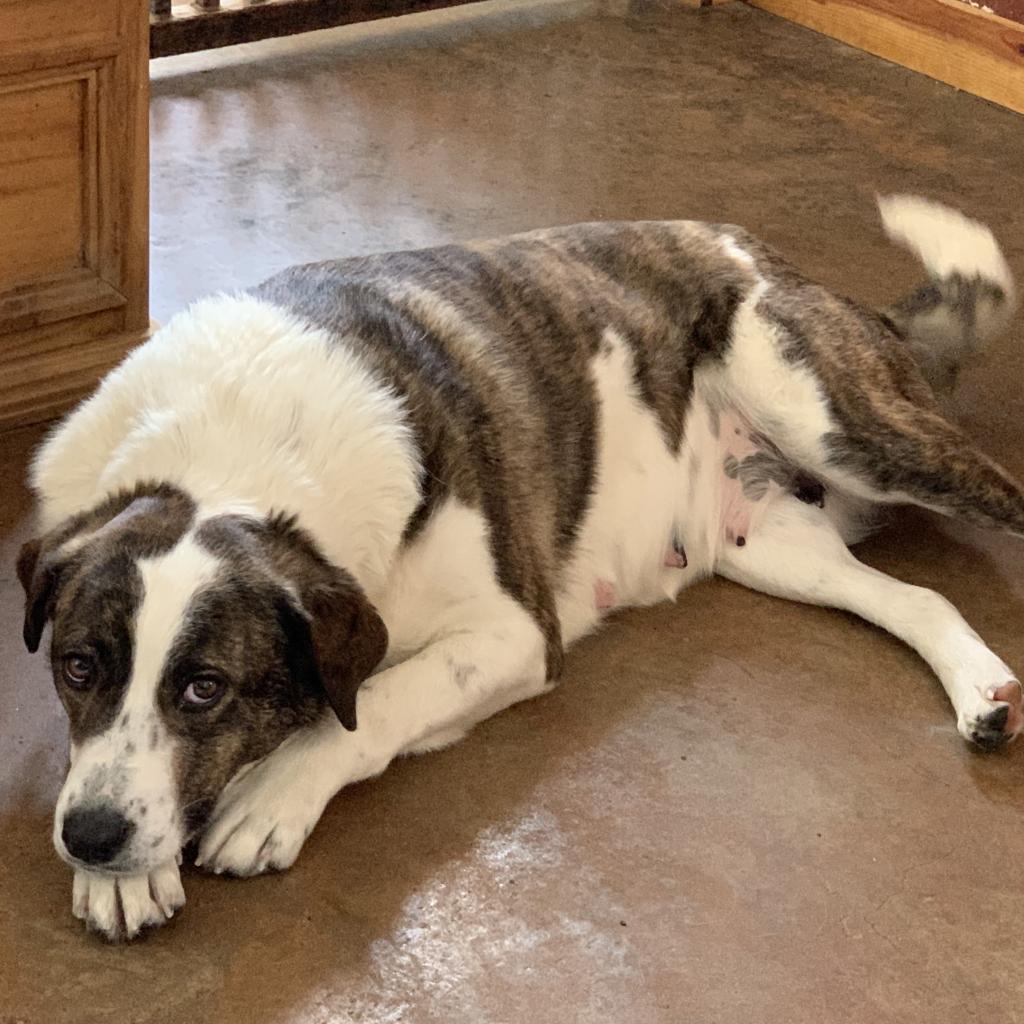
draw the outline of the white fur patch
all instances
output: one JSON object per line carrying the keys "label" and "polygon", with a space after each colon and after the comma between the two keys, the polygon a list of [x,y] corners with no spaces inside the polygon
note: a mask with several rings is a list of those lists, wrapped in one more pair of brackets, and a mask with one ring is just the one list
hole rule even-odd
{"label": "white fur patch", "polygon": [[40,497],[43,529],[100,501],[111,491],[155,475],[184,489],[201,503],[205,514],[232,510],[264,514],[277,508],[295,513],[334,563],[344,565],[372,595],[382,585],[407,520],[419,501],[419,466],[399,398],[371,375],[352,346],[266,302],[242,295],[208,298],[178,315],[104,380],[96,394],[73,413],[42,447],[33,466],[32,483]]}
{"label": "white fur patch", "polygon": [[790,498],[774,502],[766,512],[761,528],[743,549],[724,547],[717,569],[720,573],[755,590],[808,603],[846,609],[883,628],[913,647],[932,668],[945,688],[957,714],[958,729],[969,740],[998,705],[986,696],[989,691],[1015,679],[1013,673],[984,643],[948,601],[933,591],[903,583],[857,561],[824,511]]}
{"label": "white fur patch", "polygon": [[[681,488],[679,465],[666,444],[655,415],[641,403],[634,386],[632,357],[623,339],[609,327],[602,339],[602,350],[590,364],[597,392],[599,414],[598,447],[593,494],[557,601],[565,644],[588,632],[611,607],[653,603],[666,597],[665,578],[675,580],[672,596],[682,583],[686,570],[664,570],[664,552],[671,546]],[[595,592],[615,596],[606,600],[595,600]]]}
{"label": "white fur patch", "polygon": [[70,860],[60,837],[64,815],[73,807],[107,803],[134,824],[133,837],[112,868],[142,870],[171,860],[183,844],[182,810],[177,803],[174,760],[175,741],[166,728],[158,706],[158,689],[168,654],[178,636],[195,593],[216,576],[220,561],[196,544],[189,534],[168,553],[136,562],[144,590],[134,627],[134,656],[130,678],[115,718],[105,731],[84,741],[78,746],[55,813],[54,842],[61,855]]}
{"label": "white fur patch", "polygon": [[755,267],[755,262],[752,256],[733,239],[723,234],[719,239],[721,244],[727,255],[738,263],[747,268],[752,269]]}
{"label": "white fur patch", "polygon": [[821,466],[826,457],[822,439],[837,428],[828,413],[821,385],[810,370],[783,358],[783,339],[779,328],[757,313],[757,307],[769,286],[763,282],[752,290],[735,311],[731,340],[722,371],[707,371],[708,389],[717,392],[721,407],[733,405],[754,428],[772,439],[795,463],[811,467]]}
{"label": "white fur patch", "polygon": [[957,273],[967,277],[978,276],[997,284],[1011,297],[1013,292],[1012,274],[990,229],[956,210],[920,197],[904,195],[878,197],[878,205],[886,232],[893,241],[909,249],[918,256],[933,275],[941,279]]}

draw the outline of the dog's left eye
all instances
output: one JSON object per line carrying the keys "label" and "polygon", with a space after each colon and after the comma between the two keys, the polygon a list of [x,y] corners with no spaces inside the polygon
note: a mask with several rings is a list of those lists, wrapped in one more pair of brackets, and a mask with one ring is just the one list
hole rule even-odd
{"label": "dog's left eye", "polygon": [[204,676],[193,679],[187,686],[182,695],[183,703],[194,708],[208,707],[217,701],[224,691],[224,684],[217,678]]}
{"label": "dog's left eye", "polygon": [[82,690],[88,688],[92,680],[93,664],[90,658],[82,655],[71,655],[64,658],[62,662],[62,672],[65,682],[74,689]]}

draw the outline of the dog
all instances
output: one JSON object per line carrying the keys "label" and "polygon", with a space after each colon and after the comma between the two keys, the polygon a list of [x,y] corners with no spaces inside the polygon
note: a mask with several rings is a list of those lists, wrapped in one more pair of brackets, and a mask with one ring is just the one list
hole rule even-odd
{"label": "dog", "polygon": [[737,226],[684,222],[593,223],[488,241],[289,268],[249,292],[199,301],[130,355],[44,442],[31,468],[41,531],[20,552],[17,571],[26,593],[24,641],[35,652],[48,622],[55,687],[70,719],[70,767],[55,810],[53,843],[74,872],[73,913],[111,940],[169,919],[183,904],[181,849],[197,841],[196,864],[242,877],[291,866],[331,797],[348,784],[380,774],[395,757],[449,746],[484,718],[555,685],[567,645],[596,628],[612,609],[656,603],[715,573],[767,593],[854,612],[913,646],[946,687],[962,736],[986,748],[1006,743],[1024,724],[1020,682],[943,597],[863,566],[847,549],[876,525],[879,509],[906,502],[985,526],[1024,533],[1024,492],[941,412],[961,365],[1012,319],[1014,282],[991,231],[952,210],[911,196],[880,200],[886,231],[924,261],[928,282],[882,313],[814,284],[765,244]]}

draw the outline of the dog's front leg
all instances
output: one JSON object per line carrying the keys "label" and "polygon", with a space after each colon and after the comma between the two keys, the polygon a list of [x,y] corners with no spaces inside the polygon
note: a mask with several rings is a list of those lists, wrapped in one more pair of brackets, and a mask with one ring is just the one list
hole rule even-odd
{"label": "dog's front leg", "polygon": [[264,759],[242,769],[228,785],[219,800],[200,845],[196,863],[215,871],[245,876],[291,866],[330,799],[346,785],[381,773],[396,755],[438,747],[454,741],[481,720],[518,701],[540,694],[545,688],[545,644],[540,630],[524,611],[490,625],[442,637],[415,656],[372,677],[360,691],[357,708],[358,727],[354,733],[347,732],[333,715],[294,735]]}

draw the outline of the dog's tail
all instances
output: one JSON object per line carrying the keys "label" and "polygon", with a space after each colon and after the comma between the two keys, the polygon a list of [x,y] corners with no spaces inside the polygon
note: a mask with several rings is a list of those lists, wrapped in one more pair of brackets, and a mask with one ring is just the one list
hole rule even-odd
{"label": "dog's tail", "polygon": [[[889,313],[891,331],[881,325],[878,314],[810,285],[791,294],[784,288],[765,290],[753,315],[763,317],[777,343],[810,373],[824,402],[812,415],[780,416],[780,390],[753,375],[729,377],[729,384],[742,399],[744,414],[799,467],[836,490],[880,504],[915,504],[982,526],[1006,530],[1024,538],[1024,488],[945,417],[934,392],[936,365],[944,357],[956,366],[1010,320],[1014,306],[1013,279],[990,231],[956,212],[916,198],[897,197],[879,201],[889,236],[916,251],[932,275],[932,281]],[[814,437],[814,420],[829,424],[826,433]]]}
{"label": "dog's tail", "polygon": [[1008,326],[1016,306],[1013,278],[999,246],[989,228],[948,207],[915,196],[880,196],[878,203],[884,227],[890,239],[917,254],[930,274],[930,280],[884,312],[908,343],[927,381],[939,395],[948,394],[954,387],[961,366]]}

